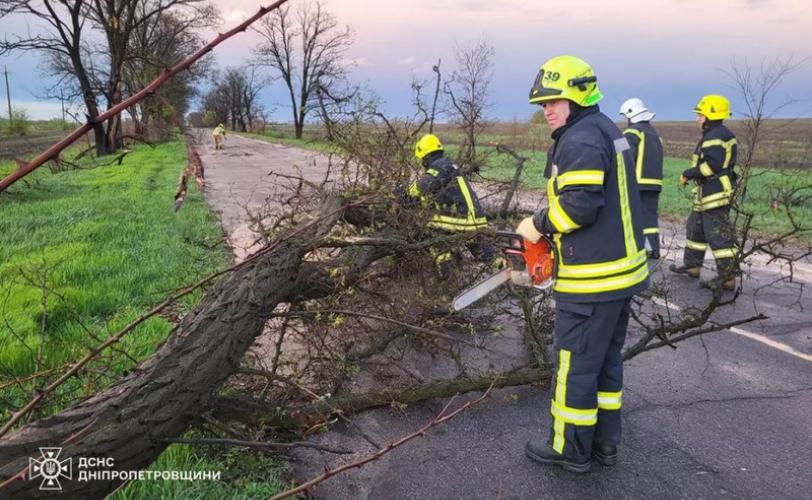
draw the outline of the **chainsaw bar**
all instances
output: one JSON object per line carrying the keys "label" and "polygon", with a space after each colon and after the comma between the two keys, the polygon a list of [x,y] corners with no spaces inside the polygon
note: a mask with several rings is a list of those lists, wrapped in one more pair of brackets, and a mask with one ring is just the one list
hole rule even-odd
{"label": "chainsaw bar", "polygon": [[456,296],[452,304],[455,311],[459,311],[484,297],[492,291],[511,279],[511,272],[510,268],[506,268],[490,276]]}

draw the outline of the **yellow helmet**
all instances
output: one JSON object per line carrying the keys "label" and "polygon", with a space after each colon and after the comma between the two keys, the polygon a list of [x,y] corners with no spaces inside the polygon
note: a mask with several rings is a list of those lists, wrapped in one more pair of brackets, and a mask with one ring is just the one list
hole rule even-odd
{"label": "yellow helmet", "polygon": [[432,134],[427,134],[423,136],[415,143],[414,154],[417,159],[422,159],[427,155],[435,151],[442,151],[443,147],[442,144],[437,136]]}
{"label": "yellow helmet", "polygon": [[559,99],[566,99],[585,107],[597,104],[603,97],[597,85],[597,79],[590,65],[578,57],[564,55],[555,57],[547,61],[542,66],[530,91],[529,100],[530,104],[541,104],[547,101]]}
{"label": "yellow helmet", "polygon": [[693,110],[695,113],[703,115],[710,120],[722,120],[731,116],[730,109],[730,103],[728,99],[720,95],[711,94],[703,96],[695,106]]}
{"label": "yellow helmet", "polygon": [[221,122],[218,126],[218,127],[223,128],[224,128],[224,126]]}

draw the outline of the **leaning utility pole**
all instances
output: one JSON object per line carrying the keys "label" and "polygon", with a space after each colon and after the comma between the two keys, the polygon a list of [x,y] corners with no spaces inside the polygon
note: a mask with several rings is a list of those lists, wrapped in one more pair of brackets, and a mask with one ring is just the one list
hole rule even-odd
{"label": "leaning utility pole", "polygon": [[5,80],[7,97],[8,105],[8,109],[9,127],[10,129],[12,122],[12,108],[10,94],[10,89],[9,84],[7,67],[4,67]]}

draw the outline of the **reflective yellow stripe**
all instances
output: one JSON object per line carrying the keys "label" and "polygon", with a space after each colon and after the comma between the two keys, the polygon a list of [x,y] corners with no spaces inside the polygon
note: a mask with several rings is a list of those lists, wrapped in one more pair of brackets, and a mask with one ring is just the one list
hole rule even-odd
{"label": "reflective yellow stripe", "polygon": [[699,192],[695,193],[694,202],[694,209],[697,211],[704,211],[719,207],[728,205],[734,194],[734,190],[729,175],[723,175],[718,178],[723,191],[706,196],[700,197]]}
{"label": "reflective yellow stripe", "polygon": [[736,256],[737,250],[736,248],[728,248],[722,249],[713,250],[713,256],[718,259],[723,258],[732,258]]}
{"label": "reflective yellow stripe", "polygon": [[422,194],[418,185],[417,186],[417,182],[413,182],[409,187],[407,193],[409,196],[414,197],[420,197]]}
{"label": "reflective yellow stripe", "polygon": [[707,246],[707,243],[697,242],[690,240],[686,240],[686,247],[693,250],[697,250],[702,251],[706,250]]}
{"label": "reflective yellow stripe", "polygon": [[657,227],[654,227],[650,228],[644,228],[643,233],[645,234],[643,235],[659,234],[659,228]]}
{"label": "reflective yellow stripe", "polygon": [[432,176],[433,176],[437,177],[439,172],[435,169],[431,168],[426,170],[426,173]]}
{"label": "reflective yellow stripe", "polygon": [[597,408],[584,410],[568,407],[559,403],[555,400],[551,402],[551,413],[556,420],[561,420],[565,423],[582,426],[591,426],[597,424]]}
{"label": "reflective yellow stripe", "polygon": [[708,203],[704,203],[698,206],[694,206],[694,211],[702,212],[710,210],[716,208],[727,206],[730,204],[730,200],[726,198],[717,201]]}
{"label": "reflective yellow stripe", "polygon": [[699,155],[697,154],[692,154],[692,156],[691,163],[692,167],[696,167],[698,163],[699,159]]}
{"label": "reflective yellow stripe", "polygon": [[[450,251],[446,251],[446,252],[439,253],[435,255],[435,264],[439,265],[447,261],[451,260],[453,256],[451,252]],[[432,251],[432,253],[436,253],[437,252]]]}
{"label": "reflective yellow stripe", "polygon": [[637,136],[639,139],[637,154],[635,161],[635,165],[636,177],[639,183],[643,178],[643,163],[645,148],[645,137],[643,133],[634,129],[627,129],[623,133],[630,132]]}
{"label": "reflective yellow stripe", "polygon": [[616,153],[618,190],[620,201],[621,214],[626,251],[627,258],[634,256],[637,252],[634,230],[632,222],[631,211],[629,203],[625,164],[622,153],[618,152]]}
{"label": "reflective yellow stripe", "polygon": [[604,172],[600,170],[574,170],[558,175],[556,178],[557,185],[559,189],[563,189],[568,186],[573,185],[602,185],[604,181]]}
{"label": "reflective yellow stripe", "polygon": [[598,409],[607,410],[620,410],[622,403],[622,391],[614,392],[602,392],[600,391],[597,393]]}
{"label": "reflective yellow stripe", "polygon": [[548,216],[558,233],[568,233],[581,227],[580,225],[576,224],[562,208],[557,198],[553,199],[548,211]]}
{"label": "reflective yellow stripe", "polygon": [[462,218],[440,215],[433,215],[427,225],[429,227],[453,231],[475,231],[482,228],[487,227],[487,219],[483,217],[477,218]]}
{"label": "reflective yellow stripe", "polygon": [[641,141],[643,137],[643,133],[635,129],[631,128],[628,128],[623,131],[624,134],[629,133],[630,133],[636,136],[637,136]]}
{"label": "reflective yellow stripe", "polygon": [[[466,203],[467,213],[469,218],[476,218],[476,210],[474,204],[473,199],[467,184],[462,176],[458,176],[457,179],[458,186],[463,196]],[[485,220],[484,217],[480,219]]]}
{"label": "reflective yellow stripe", "polygon": [[641,251],[635,251],[635,255],[631,259],[626,257],[613,261],[601,263],[589,264],[566,265],[562,262],[559,267],[558,278],[584,278],[597,277],[618,274],[631,271],[646,261],[645,249]]}
{"label": "reflective yellow stripe", "polygon": [[[571,352],[562,348],[559,352],[559,360],[556,378],[556,387],[554,401],[559,401],[566,402],[567,379],[570,368]],[[560,454],[563,453],[565,441],[564,435],[565,423],[563,419],[556,418],[553,414],[554,420],[553,430],[554,429],[553,449]]]}
{"label": "reflective yellow stripe", "polygon": [[662,186],[663,184],[662,180],[658,179],[648,178],[642,178],[638,180],[639,185],[640,184],[649,185],[657,185]]}
{"label": "reflective yellow stripe", "polygon": [[732,150],[733,146],[737,144],[736,138],[733,138],[727,141],[724,141],[720,139],[713,139],[705,141],[701,143],[701,149],[717,146],[719,146],[725,149],[725,158],[724,163],[722,168],[727,168],[729,165],[732,158]]}
{"label": "reflective yellow stripe", "polygon": [[704,176],[708,177],[714,175],[714,173],[711,167],[705,162],[703,162],[699,167],[700,173]]}
{"label": "reflective yellow stripe", "polygon": [[565,293],[576,293],[587,294],[598,293],[629,288],[645,280],[649,276],[648,267],[643,265],[633,273],[610,278],[600,278],[577,280],[558,277],[554,286],[554,291]]}
{"label": "reflective yellow stripe", "polygon": [[[643,171],[645,152],[645,135],[641,132],[635,129],[627,128],[623,134],[630,133],[638,137],[639,139],[637,154],[635,161],[635,168],[638,184],[663,186],[663,184],[661,179],[643,177]],[[660,137],[660,141],[662,144],[662,140]]]}

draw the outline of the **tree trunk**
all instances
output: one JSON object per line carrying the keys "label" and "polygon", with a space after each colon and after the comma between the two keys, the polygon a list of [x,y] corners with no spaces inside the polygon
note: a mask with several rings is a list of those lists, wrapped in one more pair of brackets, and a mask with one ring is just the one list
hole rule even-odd
{"label": "tree trunk", "polygon": [[[267,319],[277,304],[289,295],[303,254],[301,244],[288,242],[235,272],[227,279],[219,283],[183,321],[156,353],[107,390],[58,415],[27,425],[0,442],[0,483],[27,470],[29,457],[40,459],[39,447],[62,447],[61,459],[73,457],[73,480],[61,479],[62,498],[102,498],[121,484],[121,480],[79,481],[78,457],[112,458],[117,471],[139,470],[148,466],[166,447],[165,439],[178,436],[195,421],[214,395],[215,390],[237,369],[244,354],[263,329]],[[39,490],[41,480],[19,479],[12,481],[2,489],[2,496],[45,497],[48,492]]]}

